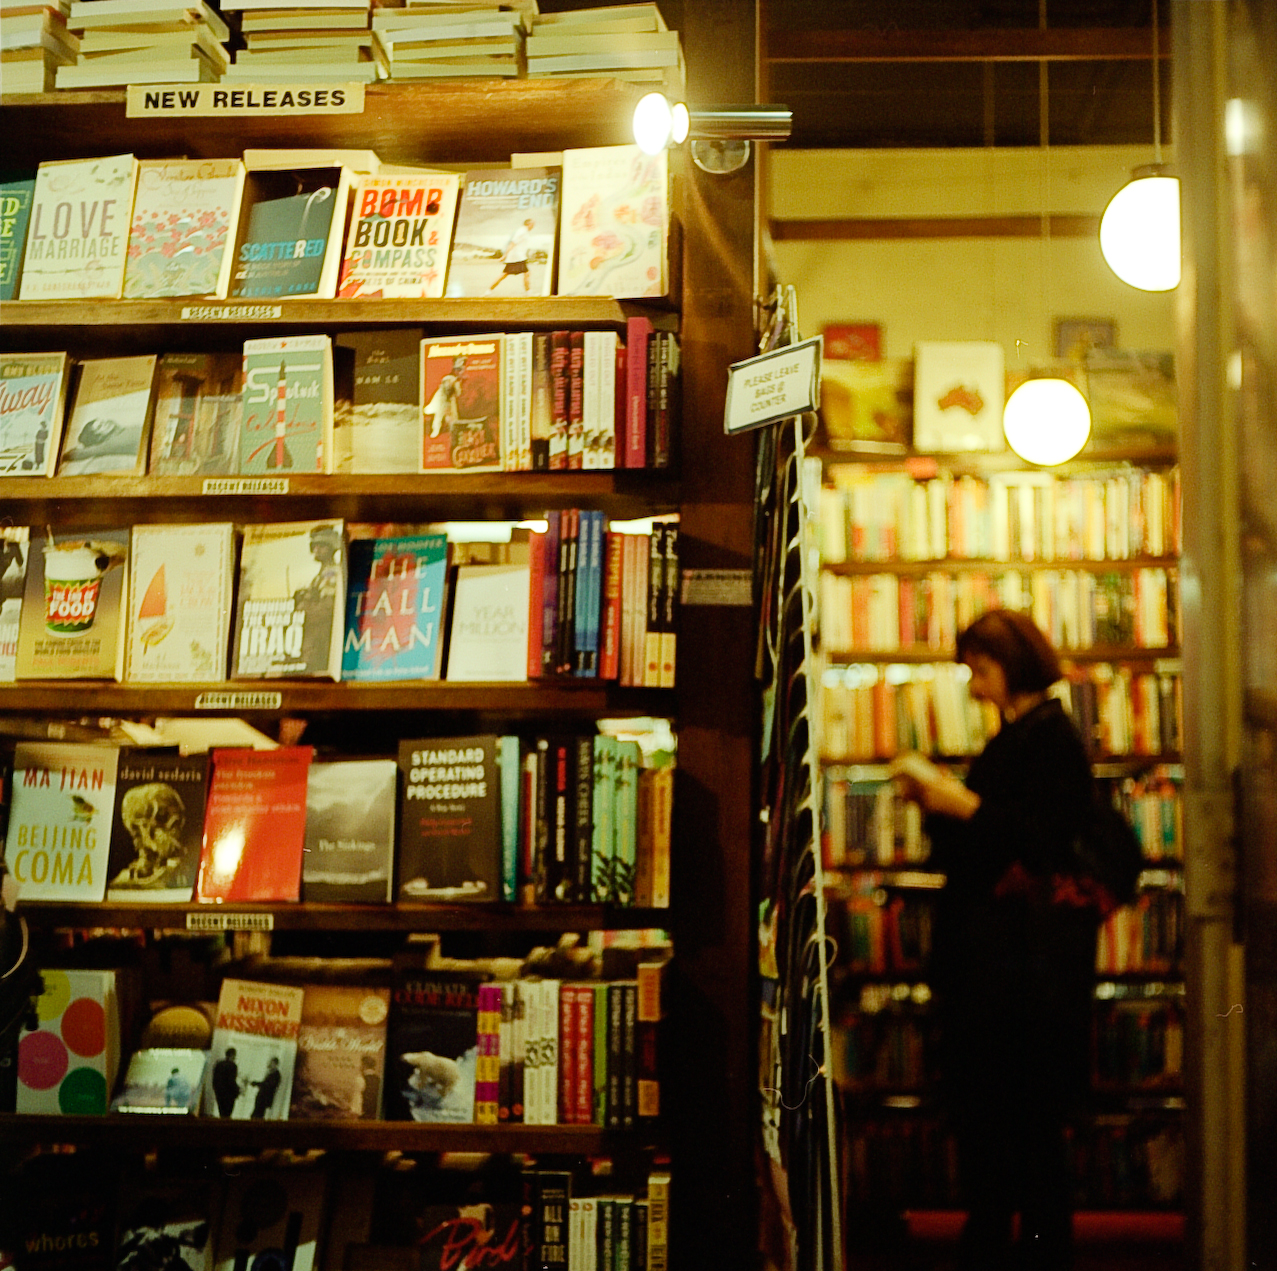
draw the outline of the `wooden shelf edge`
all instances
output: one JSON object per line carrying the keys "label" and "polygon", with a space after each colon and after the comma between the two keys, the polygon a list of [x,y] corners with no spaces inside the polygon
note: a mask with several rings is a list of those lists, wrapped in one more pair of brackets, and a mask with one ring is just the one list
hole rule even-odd
{"label": "wooden shelf edge", "polygon": [[1080,571],[1090,573],[1118,573],[1147,568],[1179,568],[1179,556],[1138,556],[1120,559],[1084,560],[1073,559],[1027,560],[1021,559],[999,560],[988,558],[943,558],[931,560],[861,560],[838,562],[821,562],[821,572],[852,577],[877,574],[912,575],[936,573],[1001,572]]}
{"label": "wooden shelf edge", "polygon": [[[1058,651],[1062,664],[1086,664],[1108,662],[1127,664],[1144,664],[1178,659],[1183,655],[1180,646],[1150,647],[1108,646],[1094,646],[1087,649],[1062,649]],[[907,649],[883,650],[833,650],[823,651],[829,665],[866,664],[918,664],[952,662],[956,659],[953,650],[937,650],[921,647],[911,647]]]}

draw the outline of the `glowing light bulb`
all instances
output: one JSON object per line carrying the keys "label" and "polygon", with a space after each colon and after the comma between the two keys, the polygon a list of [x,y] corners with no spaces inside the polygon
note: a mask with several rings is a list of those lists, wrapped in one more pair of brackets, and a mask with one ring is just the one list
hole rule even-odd
{"label": "glowing light bulb", "polygon": [[1066,380],[1055,378],[1040,378],[1027,380],[1011,394],[1005,405],[1003,425],[1008,444],[1017,455],[1031,463],[1047,466],[1063,463],[1077,454],[1085,444],[1090,433],[1091,419],[1089,407],[1083,394]]}
{"label": "glowing light bulb", "polygon": [[686,140],[690,130],[690,116],[687,106],[681,102],[675,104],[672,108],[672,123],[671,138],[674,144],[681,144]]}
{"label": "glowing light bulb", "polygon": [[1119,279],[1139,289],[1154,292],[1174,289],[1179,283],[1181,274],[1179,184],[1176,177],[1154,175],[1137,177],[1116,194],[1105,209],[1100,226],[1100,247],[1106,262]]}
{"label": "glowing light bulb", "polygon": [[658,155],[669,143],[673,128],[673,113],[669,103],[662,93],[646,94],[635,106],[632,122],[634,141],[645,154]]}

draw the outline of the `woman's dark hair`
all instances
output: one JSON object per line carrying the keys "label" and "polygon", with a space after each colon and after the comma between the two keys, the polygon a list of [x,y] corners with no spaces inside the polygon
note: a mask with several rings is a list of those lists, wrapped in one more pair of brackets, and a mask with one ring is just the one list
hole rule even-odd
{"label": "woman's dark hair", "polygon": [[1025,613],[1007,609],[996,609],[985,612],[957,636],[956,661],[965,662],[977,654],[988,656],[1001,667],[1005,675],[1009,694],[1044,691],[1061,678],[1062,672],[1057,654],[1047,637]]}

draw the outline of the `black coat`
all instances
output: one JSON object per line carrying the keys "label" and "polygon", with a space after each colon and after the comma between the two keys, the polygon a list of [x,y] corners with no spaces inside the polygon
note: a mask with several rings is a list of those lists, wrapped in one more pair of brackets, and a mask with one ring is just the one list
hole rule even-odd
{"label": "black coat", "polygon": [[937,903],[933,936],[931,979],[941,1032],[941,1072],[944,1093],[953,1109],[984,1117],[993,1105],[1005,1111],[1063,1112],[1075,1106],[1087,1091],[1097,917],[1095,910],[1057,902],[1052,880],[1067,872],[1071,845],[1089,813],[1096,792],[1083,743],[1058,700],[1050,698],[1001,730],[972,763],[966,783],[982,800],[970,821],[937,814],[927,818],[933,865],[947,877]]}

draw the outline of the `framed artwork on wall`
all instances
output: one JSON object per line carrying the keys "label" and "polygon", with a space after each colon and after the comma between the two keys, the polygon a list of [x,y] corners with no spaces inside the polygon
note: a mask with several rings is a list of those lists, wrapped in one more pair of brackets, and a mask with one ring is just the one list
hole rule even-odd
{"label": "framed artwork on wall", "polygon": [[1057,317],[1054,321],[1054,356],[1059,359],[1083,362],[1091,350],[1116,348],[1117,342],[1117,320],[1106,318]]}

